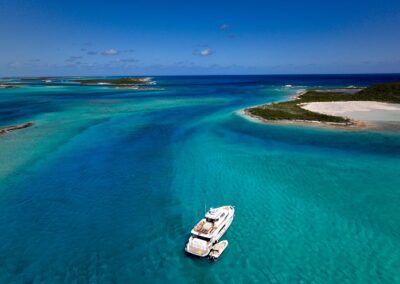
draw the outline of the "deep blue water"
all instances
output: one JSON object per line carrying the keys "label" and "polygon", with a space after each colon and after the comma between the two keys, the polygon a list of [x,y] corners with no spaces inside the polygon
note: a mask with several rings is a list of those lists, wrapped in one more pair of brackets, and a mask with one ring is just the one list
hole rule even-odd
{"label": "deep blue water", "polygon": [[[67,78],[58,78],[47,84],[38,81],[15,79],[25,85],[21,89],[0,89],[0,126],[32,121],[36,126],[0,136],[0,283],[328,283],[400,283],[400,133],[392,131],[345,131],[302,126],[266,125],[252,122],[238,115],[237,111],[247,106],[287,99],[298,90],[313,87],[367,86],[379,82],[400,81],[400,75],[295,75],[283,76],[156,77],[158,91],[117,90],[102,86],[80,86],[69,83]],[[231,244],[217,263],[186,256],[183,249],[191,229],[204,213],[204,207],[227,205],[236,205],[236,217],[226,236]],[[284,88],[289,83],[295,88]]]}

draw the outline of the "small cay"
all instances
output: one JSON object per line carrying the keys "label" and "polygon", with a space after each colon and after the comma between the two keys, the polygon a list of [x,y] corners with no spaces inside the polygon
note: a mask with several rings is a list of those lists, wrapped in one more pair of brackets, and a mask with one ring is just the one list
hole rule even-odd
{"label": "small cay", "polygon": [[71,82],[81,83],[79,84],[86,85],[104,85],[106,86],[122,88],[122,87],[129,88],[140,86],[154,85],[156,83],[149,77],[142,77],[144,78],[136,77],[127,77],[125,78],[117,78],[107,79],[103,78],[97,79],[84,79],[74,80]]}
{"label": "small cay", "polygon": [[20,85],[5,83],[0,83],[0,89],[13,89],[21,87]]}
{"label": "small cay", "polygon": [[0,128],[0,135],[3,135],[13,131],[30,127],[34,125],[34,123],[30,122],[28,123],[27,123],[16,125],[4,127]]}

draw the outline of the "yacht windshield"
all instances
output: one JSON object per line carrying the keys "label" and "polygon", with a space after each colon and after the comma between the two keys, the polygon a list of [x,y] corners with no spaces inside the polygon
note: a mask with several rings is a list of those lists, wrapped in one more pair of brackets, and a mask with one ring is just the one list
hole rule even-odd
{"label": "yacht windshield", "polygon": [[198,235],[193,234],[192,237],[200,239],[205,241],[208,242],[210,241],[210,238],[203,237]]}

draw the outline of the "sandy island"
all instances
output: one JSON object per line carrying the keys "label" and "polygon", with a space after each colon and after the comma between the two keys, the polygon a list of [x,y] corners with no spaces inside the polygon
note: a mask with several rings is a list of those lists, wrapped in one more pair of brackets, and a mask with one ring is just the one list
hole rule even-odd
{"label": "sandy island", "polygon": [[254,121],[277,124],[293,124],[314,125],[348,129],[354,129],[371,128],[393,130],[400,130],[400,83],[383,83],[370,86],[366,88],[344,88],[322,89],[298,90],[294,96],[290,97],[288,101],[276,102],[247,108],[239,112],[239,114]]}

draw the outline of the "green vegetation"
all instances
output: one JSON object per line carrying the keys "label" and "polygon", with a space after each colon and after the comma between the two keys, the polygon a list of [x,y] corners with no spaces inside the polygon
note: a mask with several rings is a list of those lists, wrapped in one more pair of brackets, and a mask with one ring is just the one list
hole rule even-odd
{"label": "green vegetation", "polygon": [[77,82],[81,84],[99,84],[104,83],[114,85],[145,85],[150,84],[150,81],[146,78],[116,78],[114,79],[91,79],[73,80],[73,82]]}
{"label": "green vegetation", "polygon": [[360,101],[362,97],[365,100],[371,100],[383,102],[398,103],[400,103],[400,83],[387,83],[385,84],[380,84],[369,87],[356,94],[356,95],[361,98],[359,99]]}
{"label": "green vegetation", "polygon": [[295,101],[291,101],[266,105],[248,109],[248,112],[253,115],[269,120],[274,120],[272,121],[281,120],[296,120],[315,121],[319,121],[339,123],[347,123],[351,121],[345,118],[333,116],[326,115],[309,111],[302,108],[299,105],[300,102],[297,100]]}
{"label": "green vegetation", "polygon": [[295,100],[284,102],[270,104],[247,109],[250,114],[269,120],[275,121],[280,120],[291,120],[316,121],[338,123],[348,123],[351,121],[346,118],[327,115],[317,113],[306,110],[299,106],[304,103],[317,102],[350,101],[375,101],[393,103],[400,103],[400,83],[385,83],[372,86],[355,93],[345,92],[329,92],[321,90],[310,90],[300,96]]}

